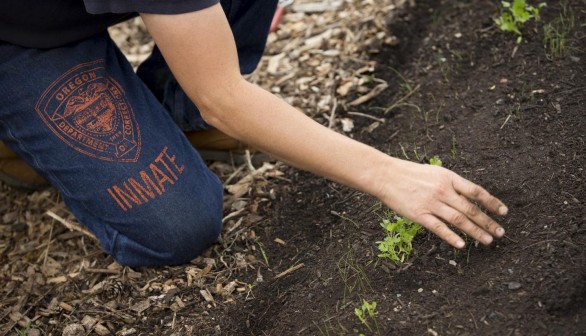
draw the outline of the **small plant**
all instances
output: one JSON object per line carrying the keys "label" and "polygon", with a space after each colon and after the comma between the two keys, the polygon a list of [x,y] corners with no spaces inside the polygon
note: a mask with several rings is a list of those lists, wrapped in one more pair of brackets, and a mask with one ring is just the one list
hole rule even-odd
{"label": "small plant", "polygon": [[494,20],[501,30],[507,32],[514,32],[519,36],[517,40],[519,44],[522,40],[522,32],[520,31],[520,27],[531,19],[538,21],[540,8],[546,6],[546,3],[541,3],[536,7],[527,4],[525,0],[513,0],[512,3],[508,1],[501,1],[502,6],[507,11],[503,11],[500,17],[495,19]]}
{"label": "small plant", "polygon": [[443,76],[444,81],[447,83],[449,82],[449,74],[451,71],[451,69],[447,59],[440,50],[438,53],[437,60],[439,67],[440,70]]}
{"label": "small plant", "polygon": [[566,53],[571,41],[569,37],[575,25],[575,18],[572,9],[565,3],[562,7],[562,12],[558,18],[543,26],[544,36],[544,41],[545,53],[548,60],[554,60],[552,59],[563,57]]}
{"label": "small plant", "polygon": [[268,257],[264,249],[264,245],[259,241],[255,242],[258,244],[260,251],[265,262],[267,267],[270,267]]}
{"label": "small plant", "polygon": [[394,217],[392,220],[387,218],[383,219],[381,225],[387,234],[383,241],[376,242],[378,248],[382,253],[377,256],[383,258],[388,258],[398,264],[403,262],[410,254],[412,250],[412,240],[421,228],[421,226],[405,218],[394,215],[388,218]]}
{"label": "small plant", "polygon": [[374,332],[368,321],[369,319],[374,321],[376,326],[376,322],[375,318],[378,313],[376,311],[377,302],[375,300],[371,303],[365,300],[363,300],[362,306],[358,308],[355,308],[355,314],[362,323],[368,328],[370,332]]}
{"label": "small plant", "polygon": [[406,152],[405,148],[400,142],[399,145],[401,149],[403,156],[406,160],[409,160],[410,159]]}
{"label": "small plant", "polygon": [[347,335],[348,331],[346,327],[342,325],[338,316],[330,316],[326,315],[321,321],[320,323],[313,321],[314,326],[319,330],[320,335],[326,336],[335,335]]}
{"label": "small plant", "polygon": [[455,135],[453,135],[452,138],[452,147],[451,152],[453,160],[454,158],[455,160],[458,153],[457,148],[457,144]]}
{"label": "small plant", "polygon": [[344,284],[343,299],[343,304],[345,304],[348,296],[349,296],[356,290],[359,296],[362,296],[373,292],[369,279],[365,271],[359,264],[354,255],[352,248],[350,247],[346,253],[339,259],[336,265],[341,279]]}
{"label": "small plant", "polygon": [[430,165],[438,166],[442,167],[443,165],[443,164],[439,156],[436,155],[436,156],[431,157],[429,161]]}

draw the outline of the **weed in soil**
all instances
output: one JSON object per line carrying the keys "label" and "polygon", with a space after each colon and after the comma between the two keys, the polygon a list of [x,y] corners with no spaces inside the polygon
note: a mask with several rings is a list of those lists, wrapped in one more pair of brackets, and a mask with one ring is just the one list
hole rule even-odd
{"label": "weed in soil", "polygon": [[413,248],[412,246],[412,242],[416,234],[421,230],[421,226],[405,218],[396,215],[391,211],[386,211],[386,215],[381,224],[384,230],[386,235],[382,241],[376,242],[378,250],[383,253],[378,254],[378,257],[383,258],[387,258],[398,264],[402,264],[409,256]]}
{"label": "weed in soil", "polygon": [[513,0],[513,2],[501,1],[503,7],[503,11],[500,17],[499,17],[494,20],[500,29],[506,32],[513,32],[519,35],[518,43],[520,43],[522,39],[522,33],[520,30],[521,26],[532,19],[538,21],[540,8],[545,7],[546,3],[541,3],[536,7],[530,5],[526,3],[526,0]]}
{"label": "weed in soil", "polygon": [[543,29],[545,54],[547,59],[551,61],[555,59],[565,57],[568,51],[574,49],[574,41],[571,35],[574,30],[575,24],[575,16],[572,8],[566,3],[562,3],[560,15],[549,23],[544,25]]}

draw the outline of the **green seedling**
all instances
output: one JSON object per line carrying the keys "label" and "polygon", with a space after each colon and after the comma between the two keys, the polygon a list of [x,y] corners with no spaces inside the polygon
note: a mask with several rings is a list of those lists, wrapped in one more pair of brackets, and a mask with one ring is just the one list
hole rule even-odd
{"label": "green seedling", "polygon": [[417,148],[414,144],[413,152],[415,156],[416,161],[421,161],[421,159],[418,152]]}
{"label": "green seedling", "polygon": [[451,152],[453,160],[454,159],[456,159],[457,153],[458,155],[456,139],[455,135],[453,136],[452,137],[452,147]]}
{"label": "green seedling", "polygon": [[354,220],[346,216],[335,211],[331,211],[331,215],[332,214],[339,217],[344,220],[353,224],[356,228],[360,228],[360,224],[358,223]]}
{"label": "green seedling", "polygon": [[414,89],[409,83],[406,79],[400,72],[395,69],[391,67],[387,67],[392,71],[399,77],[401,81],[399,84],[400,87],[403,92],[410,95],[411,93]]}
{"label": "green seedling", "polygon": [[435,118],[436,123],[439,123],[440,119],[440,115],[443,110],[445,106],[443,102],[440,102],[438,107],[436,111]]}
{"label": "green seedling", "polygon": [[265,262],[267,267],[270,267],[268,257],[265,251],[264,246],[260,241],[257,241],[257,243],[259,247],[260,251]]}
{"label": "green seedling", "polygon": [[429,164],[431,165],[438,166],[442,167],[443,165],[443,164],[439,156],[436,155],[431,158],[430,157]]}
{"label": "green seedling", "polygon": [[494,21],[501,30],[507,32],[515,32],[518,36],[517,42],[520,43],[522,40],[522,33],[520,29],[522,25],[532,19],[539,21],[539,12],[542,7],[546,6],[546,3],[541,3],[535,7],[527,4],[525,0],[513,0],[512,2],[506,1],[501,1],[504,10],[499,18],[494,19]]}
{"label": "green seedling", "polygon": [[255,285],[250,283],[249,282],[246,286],[246,295],[245,300],[249,300],[249,299],[251,296],[253,300],[255,297],[253,293],[253,289],[255,288]]}
{"label": "green seedling", "polygon": [[362,306],[358,308],[355,308],[355,314],[362,323],[368,328],[371,333],[373,330],[368,321],[369,320],[373,320],[376,327],[376,322],[375,318],[378,314],[376,311],[377,302],[375,300],[371,303],[365,300],[363,300]]}
{"label": "green seedling", "polygon": [[410,254],[412,250],[412,240],[421,228],[421,226],[405,218],[398,216],[392,216],[392,219],[383,219],[381,225],[384,229],[386,234],[385,238],[381,241],[376,242],[379,250],[381,252],[378,257],[390,259],[397,264],[403,263]]}
{"label": "green seedling", "polygon": [[572,9],[564,3],[560,16],[544,26],[543,28],[544,34],[544,47],[547,60],[551,60],[565,56],[568,49],[571,43],[570,35],[574,28],[575,24],[575,18]]}
{"label": "green seedling", "polygon": [[410,159],[406,152],[405,148],[400,142],[399,145],[401,149],[402,154],[405,159],[408,160]]}
{"label": "green seedling", "polygon": [[450,65],[448,63],[448,59],[444,57],[442,51],[438,52],[437,60],[439,68],[443,76],[445,82],[448,83],[449,81],[449,74],[451,71]]}
{"label": "green seedling", "polygon": [[339,319],[339,317],[335,316],[330,316],[326,315],[322,320],[320,324],[315,321],[313,321],[314,326],[319,330],[320,335],[327,336],[334,335],[338,336],[339,335],[348,335],[348,329],[342,325]]}
{"label": "green seedling", "polygon": [[522,119],[521,118],[521,105],[520,103],[516,103],[514,106],[513,113],[518,120]]}
{"label": "green seedling", "polygon": [[343,304],[345,304],[348,297],[349,296],[356,291],[359,297],[373,292],[369,279],[364,270],[355,258],[352,248],[351,247],[338,261],[336,265],[341,279],[344,284],[343,299]]}

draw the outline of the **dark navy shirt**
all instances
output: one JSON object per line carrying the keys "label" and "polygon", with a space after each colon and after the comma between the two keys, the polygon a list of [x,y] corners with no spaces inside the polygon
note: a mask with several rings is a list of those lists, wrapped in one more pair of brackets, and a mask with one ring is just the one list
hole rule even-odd
{"label": "dark navy shirt", "polygon": [[136,16],[138,12],[160,14],[177,14],[195,11],[209,7],[219,2],[219,0],[0,0],[0,41],[6,42],[26,47],[39,48],[52,48],[61,46],[87,38],[103,31],[112,25]]}

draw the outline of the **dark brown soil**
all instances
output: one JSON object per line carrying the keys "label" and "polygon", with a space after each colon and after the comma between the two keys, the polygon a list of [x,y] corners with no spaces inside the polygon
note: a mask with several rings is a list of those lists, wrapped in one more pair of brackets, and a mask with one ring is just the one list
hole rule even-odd
{"label": "dark brown soil", "polygon": [[[461,2],[426,0],[394,20],[390,30],[402,40],[397,47],[385,49],[378,57],[379,65],[375,74],[390,83],[390,88],[360,111],[387,120],[370,134],[366,129],[373,121],[365,118],[355,118],[355,136],[389,154],[425,162],[433,155],[439,155],[445,166],[482,185],[510,206],[510,215],[499,220],[507,230],[507,236],[489,247],[478,246],[469,240],[467,249],[458,253],[430,233],[422,232],[416,237],[412,257],[400,268],[378,258],[375,242],[384,238],[379,224],[382,210],[375,199],[305,173],[290,169],[290,188],[275,205],[271,220],[265,221],[257,231],[266,253],[271,272],[280,272],[302,262],[305,266],[279,279],[266,278],[252,289],[253,297],[220,313],[222,335],[355,335],[359,334],[408,335],[586,335],[586,162],[586,56],[578,47],[584,48],[586,5],[583,1],[570,2],[577,23],[569,40],[575,48],[554,61],[546,59],[542,26],[558,17],[561,6],[551,1],[542,12],[541,21],[525,27],[524,41],[517,46],[515,36],[498,31],[492,20],[499,11],[494,1]],[[354,310],[363,300],[377,302],[377,317],[370,321],[371,331],[355,317]],[[384,110],[406,94],[403,78],[412,88],[421,87],[403,102],[409,103],[384,114]],[[262,267],[241,276],[253,279],[269,270]],[[286,246],[275,243],[274,238],[284,239]]]}

